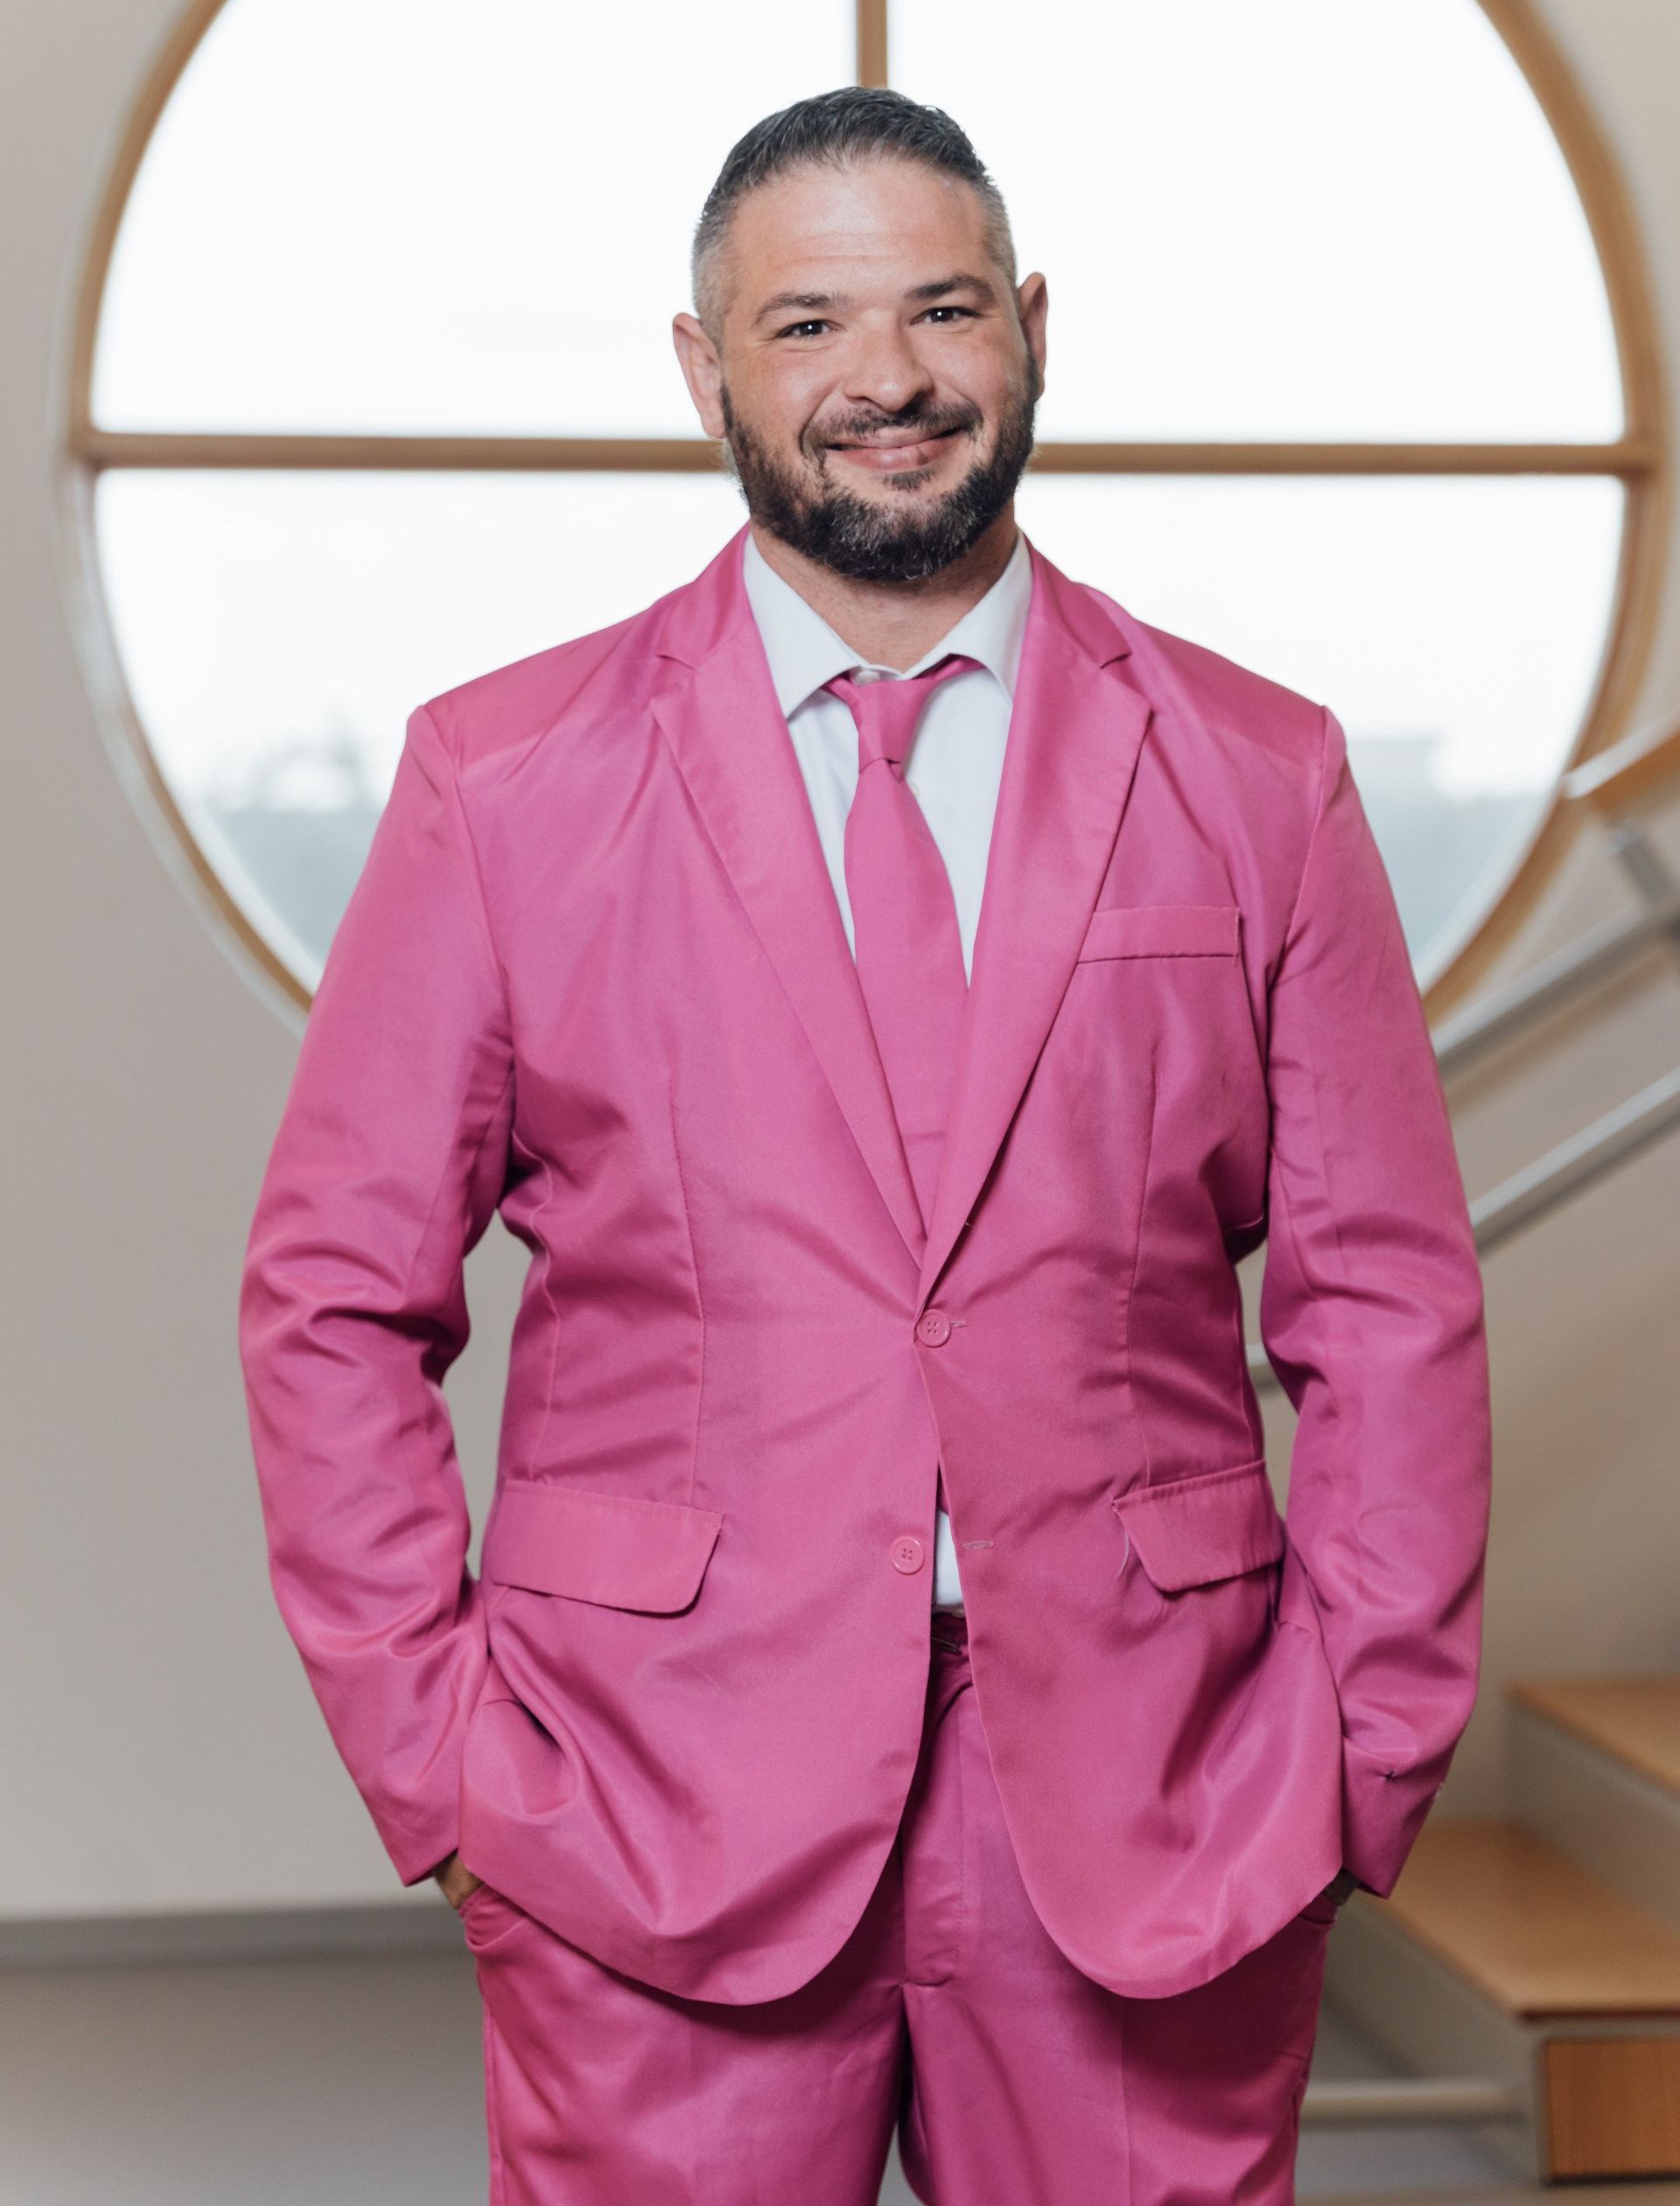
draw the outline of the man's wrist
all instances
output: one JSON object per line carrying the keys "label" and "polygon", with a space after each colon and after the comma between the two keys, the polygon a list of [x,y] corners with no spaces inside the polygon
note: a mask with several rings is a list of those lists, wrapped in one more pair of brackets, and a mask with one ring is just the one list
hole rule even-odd
{"label": "man's wrist", "polygon": [[484,1881],[466,1866],[458,1848],[437,1866],[432,1873],[451,1905],[458,1911],[466,1900]]}

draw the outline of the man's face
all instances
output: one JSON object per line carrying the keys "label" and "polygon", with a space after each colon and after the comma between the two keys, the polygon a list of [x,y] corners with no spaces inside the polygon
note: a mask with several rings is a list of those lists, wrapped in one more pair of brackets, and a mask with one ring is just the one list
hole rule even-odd
{"label": "man's face", "polygon": [[1008,506],[1032,450],[1034,410],[1042,388],[1044,283],[1033,276],[1014,297],[988,250],[984,205],[970,186],[918,164],[874,158],[856,166],[802,171],[760,186],[738,203],[721,257],[726,306],[711,390],[697,357],[689,376],[710,434],[721,435],[752,520],[803,555],[856,580],[906,582],[936,573],[964,554]]}

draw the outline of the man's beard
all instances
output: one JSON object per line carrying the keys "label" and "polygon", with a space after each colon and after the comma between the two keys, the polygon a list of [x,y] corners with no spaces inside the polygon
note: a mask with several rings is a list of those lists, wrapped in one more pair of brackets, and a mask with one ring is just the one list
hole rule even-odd
{"label": "man's beard", "polygon": [[[964,555],[1007,507],[1033,448],[1033,420],[1042,386],[1036,359],[1029,355],[1026,384],[1013,393],[1000,417],[995,448],[990,459],[978,460],[952,489],[933,503],[908,496],[874,502],[833,482],[826,441],[806,448],[822,473],[820,482],[790,473],[734,415],[726,385],[719,391],[725,429],[724,467],[735,480],[752,519],[794,550],[848,578],[871,582],[912,582],[938,573]],[[856,427],[859,438],[883,431],[970,430],[978,417],[937,418],[920,407],[913,413]]]}

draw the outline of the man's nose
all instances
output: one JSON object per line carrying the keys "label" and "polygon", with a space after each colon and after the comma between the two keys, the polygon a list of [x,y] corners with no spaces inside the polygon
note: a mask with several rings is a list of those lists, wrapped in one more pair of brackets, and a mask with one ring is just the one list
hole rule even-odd
{"label": "man's nose", "polygon": [[885,414],[897,415],[932,386],[933,375],[919,358],[907,332],[896,328],[859,331],[844,373],[844,389],[847,400],[860,405],[872,405]]}

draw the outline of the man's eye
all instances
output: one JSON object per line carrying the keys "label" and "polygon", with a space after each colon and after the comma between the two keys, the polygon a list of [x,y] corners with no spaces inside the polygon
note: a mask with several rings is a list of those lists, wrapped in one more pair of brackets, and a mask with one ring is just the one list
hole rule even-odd
{"label": "man's eye", "polygon": [[[778,333],[782,337],[796,337],[802,332],[821,330],[830,326],[824,319],[817,318],[788,326]],[[924,311],[928,314],[948,314],[975,319],[975,311],[964,306],[951,305],[939,305]]]}

